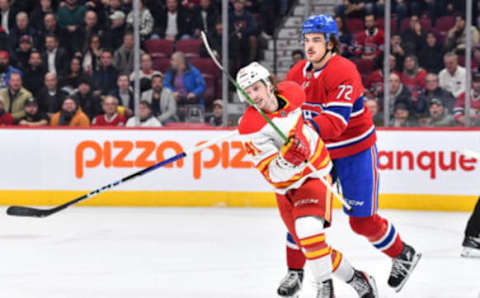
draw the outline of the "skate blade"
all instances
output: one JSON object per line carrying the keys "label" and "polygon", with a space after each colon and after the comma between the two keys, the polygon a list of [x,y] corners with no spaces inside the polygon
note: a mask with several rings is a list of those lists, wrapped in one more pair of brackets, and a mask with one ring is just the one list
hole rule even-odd
{"label": "skate blade", "polygon": [[469,258],[480,258],[480,249],[477,249],[468,247],[464,247],[462,252],[461,255],[462,257]]}
{"label": "skate blade", "polygon": [[395,292],[399,293],[409,278],[413,271],[417,265],[422,255],[421,253],[416,253],[412,261],[412,265],[408,273],[402,282],[395,288],[394,287]]}

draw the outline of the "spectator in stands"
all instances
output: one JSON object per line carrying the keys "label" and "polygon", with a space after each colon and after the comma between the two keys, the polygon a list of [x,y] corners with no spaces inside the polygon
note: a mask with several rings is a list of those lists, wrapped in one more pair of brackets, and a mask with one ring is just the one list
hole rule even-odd
{"label": "spectator in stands", "polygon": [[63,91],[61,91],[58,85],[58,81],[57,76],[53,73],[45,73],[44,85],[46,85],[40,90],[38,98],[39,106],[40,110],[45,113],[50,117],[55,113],[59,111],[61,108],[62,103],[66,95]]}
{"label": "spectator in stands", "polygon": [[83,58],[82,65],[83,71],[90,75],[92,75],[96,70],[97,72],[100,68],[100,63],[102,51],[101,48],[100,37],[97,35],[92,35],[90,40],[89,41],[89,47],[85,53]]}
{"label": "spectator in stands", "polygon": [[419,54],[419,60],[420,66],[424,68],[428,72],[434,73],[438,73],[441,71],[443,63],[443,58],[444,52],[442,46],[438,44],[437,39],[435,35],[431,30],[426,35],[426,41],[422,49]]}
{"label": "spectator in stands", "polygon": [[472,72],[474,72],[479,73],[480,71],[480,43],[474,46],[473,51],[471,62],[471,66]]}
{"label": "spectator in stands", "polygon": [[47,35],[45,39],[45,43],[46,51],[44,54],[43,61],[47,67],[47,71],[55,74],[59,77],[65,74],[68,67],[69,63],[65,63],[66,61],[70,61],[69,56],[66,50],[58,47],[58,38],[54,35]]}
{"label": "spectator in stands", "polygon": [[15,121],[11,114],[7,111],[5,110],[5,106],[4,99],[0,94],[0,126],[9,125],[14,125],[15,123]]}
{"label": "spectator in stands", "polygon": [[384,35],[383,31],[376,27],[375,17],[373,14],[365,15],[365,24],[366,30],[357,35],[355,43],[356,45],[356,54],[361,56],[362,59],[372,60],[382,53],[383,49],[384,39]]}
{"label": "spectator in stands", "polygon": [[38,42],[40,50],[45,50],[46,36],[53,35],[57,37],[58,43],[60,48],[65,48],[67,43],[65,40],[67,35],[67,31],[59,26],[58,26],[56,17],[54,13],[47,13],[44,17],[44,30],[39,33]]}
{"label": "spectator in stands", "polygon": [[339,34],[339,39],[341,47],[341,55],[347,58],[351,57],[352,56],[353,46],[354,45],[353,38],[352,34],[348,31],[348,29],[345,24],[345,20],[342,18],[336,15],[335,19],[337,26]]}
{"label": "spectator in stands", "polygon": [[73,43],[72,48],[79,51],[84,52],[88,49],[89,46],[88,41],[90,40],[91,36],[96,35],[101,36],[103,35],[103,31],[98,23],[98,17],[96,12],[92,10],[88,10],[85,14],[84,20],[84,24],[78,28],[77,32],[79,32],[75,34],[75,38],[70,39]]}
{"label": "spectator in stands", "polygon": [[62,79],[60,85],[63,91],[71,95],[77,88],[79,84],[80,80],[83,75],[83,70],[81,66],[81,59],[77,57],[73,57],[70,61],[69,68],[66,74]]}
{"label": "spectator in stands", "polygon": [[88,127],[90,124],[88,117],[83,113],[82,109],[78,106],[76,102],[72,97],[68,96],[64,100],[62,104],[62,108],[60,112],[55,113],[51,119],[50,124],[52,126],[60,126],[81,127]]}
{"label": "spectator in stands", "polygon": [[[390,90],[389,109],[390,115],[393,116],[394,112],[394,108],[396,104],[400,103],[404,103],[407,108],[411,111],[411,103],[412,101],[411,96],[411,92],[406,88],[402,84],[399,76],[395,73],[391,73],[389,83],[390,81]],[[383,95],[380,95],[379,98],[383,98]]]}
{"label": "spectator in stands", "polygon": [[33,11],[31,15],[30,20],[32,25],[36,30],[37,31],[41,31],[45,30],[44,19],[45,15],[49,13],[54,13],[54,9],[52,6],[52,0],[39,0],[40,6],[37,6]]}
{"label": "spectator in stands", "polygon": [[[453,28],[448,31],[447,37],[445,43],[445,47],[447,51],[453,51],[460,55],[464,55],[465,51],[466,37],[466,28],[465,16],[460,15],[456,17],[456,22]],[[475,45],[480,42],[480,36],[478,31],[476,27],[472,25],[470,29],[472,41],[472,45]]]}
{"label": "spectator in stands", "polygon": [[212,4],[211,0],[201,0],[199,5],[195,7],[193,12],[195,25],[193,26],[196,28],[197,32],[194,33],[195,37],[200,35],[200,30],[205,31],[203,32],[209,33],[215,30],[215,26],[216,22],[220,19],[219,14],[214,4]]}
{"label": "spectator in stands", "polygon": [[110,95],[111,95],[119,100],[119,108],[122,114],[128,118],[133,115],[134,105],[134,96],[133,91],[129,84],[129,80],[128,76],[124,74],[119,74],[117,81],[117,88],[111,91]]}
{"label": "spectator in stands", "polygon": [[[347,17],[353,18],[357,17],[361,17],[364,15],[365,5],[365,0],[345,0],[342,5],[339,5],[335,7],[335,15],[342,17],[342,18]],[[370,13],[372,13],[371,10]]]}
{"label": "spectator in stands", "polygon": [[94,94],[99,95],[105,95],[112,90],[115,89],[118,76],[118,72],[116,68],[112,65],[113,59],[113,53],[109,50],[103,50],[101,57],[101,66],[99,71],[94,72],[93,77]]}
{"label": "spectator in stands", "polygon": [[28,98],[25,102],[24,107],[25,115],[17,121],[18,125],[32,127],[47,126],[49,122],[49,117],[44,113],[39,110],[38,102],[33,98]]}
{"label": "spectator in stands", "polygon": [[223,126],[223,103],[222,99],[218,99],[213,102],[213,113],[210,115],[206,117],[205,122],[209,124],[210,126],[217,127]]}
{"label": "spectator in stands", "polygon": [[25,70],[28,65],[28,61],[33,48],[33,42],[31,36],[25,35],[20,38],[20,40],[19,47],[16,49],[15,54],[16,66],[23,71],[25,71]]}
{"label": "spectator in stands", "polygon": [[84,77],[80,80],[77,92],[72,97],[81,108],[83,112],[87,115],[89,119],[93,119],[102,112],[101,102],[101,98],[93,93],[91,83],[89,79]]}
{"label": "spectator in stands", "polygon": [[104,97],[102,105],[103,110],[104,114],[98,115],[94,118],[92,122],[92,126],[125,126],[127,120],[124,116],[119,114],[117,109],[118,107],[118,102],[117,98],[109,95]]}
{"label": "spectator in stands", "polygon": [[384,119],[383,114],[379,113],[379,108],[377,100],[373,99],[369,99],[365,101],[365,104],[371,112],[374,124],[378,127],[384,126]]}
{"label": "spectator in stands", "polygon": [[172,91],[166,88],[163,88],[163,75],[154,75],[151,82],[152,88],[142,93],[141,100],[149,103],[153,114],[163,125],[168,122],[173,122],[177,121],[176,112],[177,114],[177,105]]}
{"label": "spectator in stands", "polygon": [[11,29],[15,26],[15,19],[16,11],[10,7],[10,0],[0,0],[0,16],[1,20],[0,25],[5,31],[8,35],[9,34]]}
{"label": "spectator in stands", "polygon": [[[150,105],[147,101],[140,101],[139,110],[139,127],[161,127],[162,125],[158,119],[152,114],[152,111]],[[136,127],[136,118],[134,117],[130,117],[132,118],[129,118],[126,124],[127,127]]]}
{"label": "spectator in stands", "polygon": [[404,43],[404,47],[406,52],[411,55],[413,54],[415,55],[420,52],[424,44],[425,37],[426,35],[421,25],[419,15],[411,15],[409,22],[409,27],[404,31],[402,35],[402,39]]}
{"label": "spectator in stands", "polygon": [[434,99],[442,102],[442,106],[446,108],[450,114],[452,112],[455,103],[455,99],[453,95],[449,92],[439,86],[439,81],[438,76],[434,73],[429,73],[425,78],[425,90],[419,94],[419,101],[426,101],[429,107]]}
{"label": "spectator in stands", "polygon": [[[126,74],[128,75],[133,72],[134,60],[133,61],[134,55],[133,49],[134,43],[134,38],[133,33],[127,32],[123,37],[123,44],[115,51],[114,56],[114,64],[116,67],[120,74]],[[140,49],[140,56],[143,56],[143,51]]]}
{"label": "spectator in stands", "polygon": [[182,110],[186,104],[195,104],[204,106],[204,102],[202,96],[206,89],[206,85],[201,73],[198,69],[187,62],[183,53],[181,52],[176,52],[172,54],[171,63],[171,69],[166,73],[164,81],[164,87],[172,91],[178,106],[179,110],[178,114],[182,122],[184,117]]}
{"label": "spectator in stands", "polygon": [[109,16],[110,22],[108,29],[104,33],[103,43],[105,48],[114,49],[118,49],[122,45],[122,41],[124,37],[126,25],[125,20],[125,14],[120,10],[115,12]]}
{"label": "spectator in stands", "polygon": [[403,102],[399,102],[395,104],[393,118],[390,125],[392,127],[414,127],[418,126],[418,124],[415,120],[410,117],[410,114],[408,106],[404,103]]}
{"label": "spectator in stands", "polygon": [[434,98],[430,101],[429,108],[429,116],[424,126],[431,127],[446,127],[455,126],[456,123],[453,117],[444,106],[441,100],[437,99],[438,98]]}
{"label": "spectator in stands", "polygon": [[[223,28],[223,24],[221,19],[218,19],[215,25],[215,29],[207,34],[208,40],[210,44],[210,46],[214,55],[220,58],[222,53],[222,48]],[[200,56],[203,57],[209,57],[209,55],[205,47],[202,47],[200,52]],[[230,57],[230,63],[229,61],[230,67],[233,63],[233,60],[230,54],[229,59]],[[231,27],[230,26],[228,31],[233,32]],[[231,34],[228,35],[231,36]]]}
{"label": "spectator in stands", "polygon": [[160,37],[163,38],[174,41],[175,40],[190,38],[193,33],[191,28],[195,25],[191,17],[186,9],[182,6],[178,4],[178,0],[166,0],[166,7],[161,15],[158,15],[157,20],[156,18],[157,27],[155,30]]}
{"label": "spectator in stands", "polygon": [[465,68],[458,65],[458,58],[456,54],[452,52],[449,52],[444,55],[444,63],[445,67],[439,74],[439,83],[440,87],[452,93],[454,97],[458,97],[461,93],[465,91],[466,82],[465,81],[466,77]]}
{"label": "spectator in stands", "polygon": [[405,87],[411,91],[414,98],[418,97],[418,93],[422,91],[425,87],[425,78],[427,74],[425,70],[418,66],[418,58],[414,55],[408,55],[404,61],[404,69],[401,75],[401,80]]}
{"label": "spectator in stands", "polygon": [[87,7],[83,5],[78,5],[78,0],[65,0],[65,5],[61,6],[57,11],[58,17],[58,22],[60,26],[68,31],[70,35],[72,35],[77,32],[77,31],[84,21],[85,15],[87,11]]}
{"label": "spectator in stands", "polygon": [[[139,0],[140,13],[139,14],[139,19],[140,27],[139,25],[140,36],[142,40],[145,40],[149,38],[153,30],[154,26],[154,20],[150,11],[148,8],[144,7],[143,2],[142,0]],[[134,16],[133,5],[133,1],[132,3],[132,11],[128,14],[127,19],[127,23],[130,28],[133,28]]]}
{"label": "spectator in stands", "polygon": [[15,72],[11,72],[9,80],[9,87],[2,90],[0,90],[0,97],[3,97],[4,101],[5,108],[13,117],[15,121],[16,121],[25,115],[23,107],[26,100],[32,96],[31,92],[26,89],[22,86],[22,78],[20,73]]}
{"label": "spectator in stands", "polygon": [[234,0],[234,9],[229,16],[229,26],[234,30],[233,35],[231,35],[229,46],[230,46],[230,52],[233,62],[232,68],[234,74],[240,68],[252,61],[256,60],[257,52],[257,40],[256,35],[257,27],[253,17],[245,8],[245,0]]}
{"label": "spectator in stands", "polygon": [[[155,75],[162,75],[162,73],[153,69],[153,65],[151,56],[148,54],[143,54],[141,57],[141,68],[139,77],[140,81],[140,86],[141,92],[143,92],[149,89],[151,89],[151,78]],[[132,72],[130,76],[130,81],[133,83],[135,76],[136,75]]]}
{"label": "spectator in stands", "polygon": [[[377,97],[383,92],[384,84],[384,57],[383,53],[375,59],[376,70],[367,77],[365,82],[366,92],[371,93],[372,97]],[[391,54],[389,63],[390,67],[390,72],[395,73],[400,77],[400,73],[395,70],[396,60],[395,56]]]}
{"label": "spectator in stands", "polygon": [[34,27],[29,26],[29,20],[28,16],[25,12],[21,11],[16,16],[16,24],[12,29],[9,35],[10,42],[13,49],[14,48],[15,49],[19,47],[20,43],[20,39],[23,35],[27,35],[31,37],[33,42],[36,42],[36,33],[35,29],[32,28]]}
{"label": "spectator in stands", "polygon": [[24,77],[24,85],[26,89],[31,91],[35,98],[38,96],[43,86],[44,77],[46,72],[43,62],[41,54],[37,51],[32,51],[29,58],[28,64],[25,70]]}
{"label": "spectator in stands", "polygon": [[403,71],[403,67],[404,61],[406,55],[406,51],[404,50],[404,46],[402,42],[401,36],[398,34],[393,34],[391,40],[391,53],[395,56],[396,64],[395,70],[399,71],[399,72]]}
{"label": "spectator in stands", "polygon": [[293,50],[291,54],[292,62],[291,67],[292,67],[297,63],[305,59],[305,55],[303,51],[304,50],[296,49],[298,50]]}
{"label": "spectator in stands", "polygon": [[[474,74],[472,77],[472,86],[470,100],[470,118],[472,126],[480,126],[480,74]],[[454,109],[454,117],[457,123],[461,125],[465,125],[465,116],[466,96],[464,91],[458,97]]]}
{"label": "spectator in stands", "polygon": [[[12,52],[8,35],[2,27],[0,25],[0,51],[3,51]],[[0,0],[1,1],[3,0]]]}
{"label": "spectator in stands", "polygon": [[4,88],[7,88],[9,83],[9,78],[11,74],[11,73],[16,72],[22,74],[22,73],[23,72],[18,69],[11,66],[10,63],[9,53],[6,51],[0,51],[0,90]]}

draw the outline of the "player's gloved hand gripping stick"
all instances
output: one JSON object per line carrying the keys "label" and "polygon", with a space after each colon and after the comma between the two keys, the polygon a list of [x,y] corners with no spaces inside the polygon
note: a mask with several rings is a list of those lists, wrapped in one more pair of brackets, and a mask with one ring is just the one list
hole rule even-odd
{"label": "player's gloved hand gripping stick", "polygon": [[[242,94],[250,105],[255,108],[268,123],[279,135],[287,145],[290,140],[296,140],[293,138],[288,138],[265,114],[246,93],[239,85],[236,81],[223,67],[216,58],[209,44],[205,33],[202,30],[201,37],[209,55],[220,70],[226,75],[229,80]],[[326,186],[329,191],[333,193],[336,198],[341,202],[346,209],[350,212],[353,210],[350,205],[333,187],[323,176],[316,174],[317,178]],[[313,165],[307,160],[305,160],[306,164],[314,174],[318,172]]]}
{"label": "player's gloved hand gripping stick", "polygon": [[140,176],[174,162],[186,156],[202,150],[212,145],[235,136],[239,133],[235,130],[227,134],[215,139],[194,147],[179,154],[155,164],[147,168],[143,169],[121,179],[97,189],[89,193],[61,205],[48,209],[41,209],[23,206],[10,206],[7,210],[8,215],[18,216],[41,217],[45,217],[60,211],[70,206],[94,196],[121,184],[136,177]]}

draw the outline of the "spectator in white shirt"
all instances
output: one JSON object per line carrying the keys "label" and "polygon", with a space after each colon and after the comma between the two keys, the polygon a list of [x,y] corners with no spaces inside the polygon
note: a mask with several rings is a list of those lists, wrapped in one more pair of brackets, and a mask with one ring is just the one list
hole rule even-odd
{"label": "spectator in white shirt", "polygon": [[458,56],[454,53],[450,52],[444,55],[444,61],[445,67],[439,74],[439,83],[440,87],[452,93],[457,98],[461,93],[465,91],[466,83],[465,81],[466,77],[466,69],[458,65]]}
{"label": "spectator in white shirt", "polygon": [[140,101],[139,110],[139,114],[140,118],[139,125],[137,126],[135,117],[133,117],[129,118],[126,124],[127,127],[157,127],[161,127],[162,125],[158,119],[153,115],[152,110],[150,104],[146,101],[141,100],[143,101]]}

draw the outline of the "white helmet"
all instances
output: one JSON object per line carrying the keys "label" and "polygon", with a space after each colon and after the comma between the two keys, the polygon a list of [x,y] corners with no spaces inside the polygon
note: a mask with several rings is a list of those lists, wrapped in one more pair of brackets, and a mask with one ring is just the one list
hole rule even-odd
{"label": "white helmet", "polygon": [[[270,72],[263,66],[256,62],[253,62],[248,65],[240,69],[238,73],[236,79],[240,87],[244,90],[248,87],[261,80],[265,83],[269,90],[271,85],[270,76]],[[241,101],[246,101],[245,97],[240,90],[237,90],[237,93]]]}

